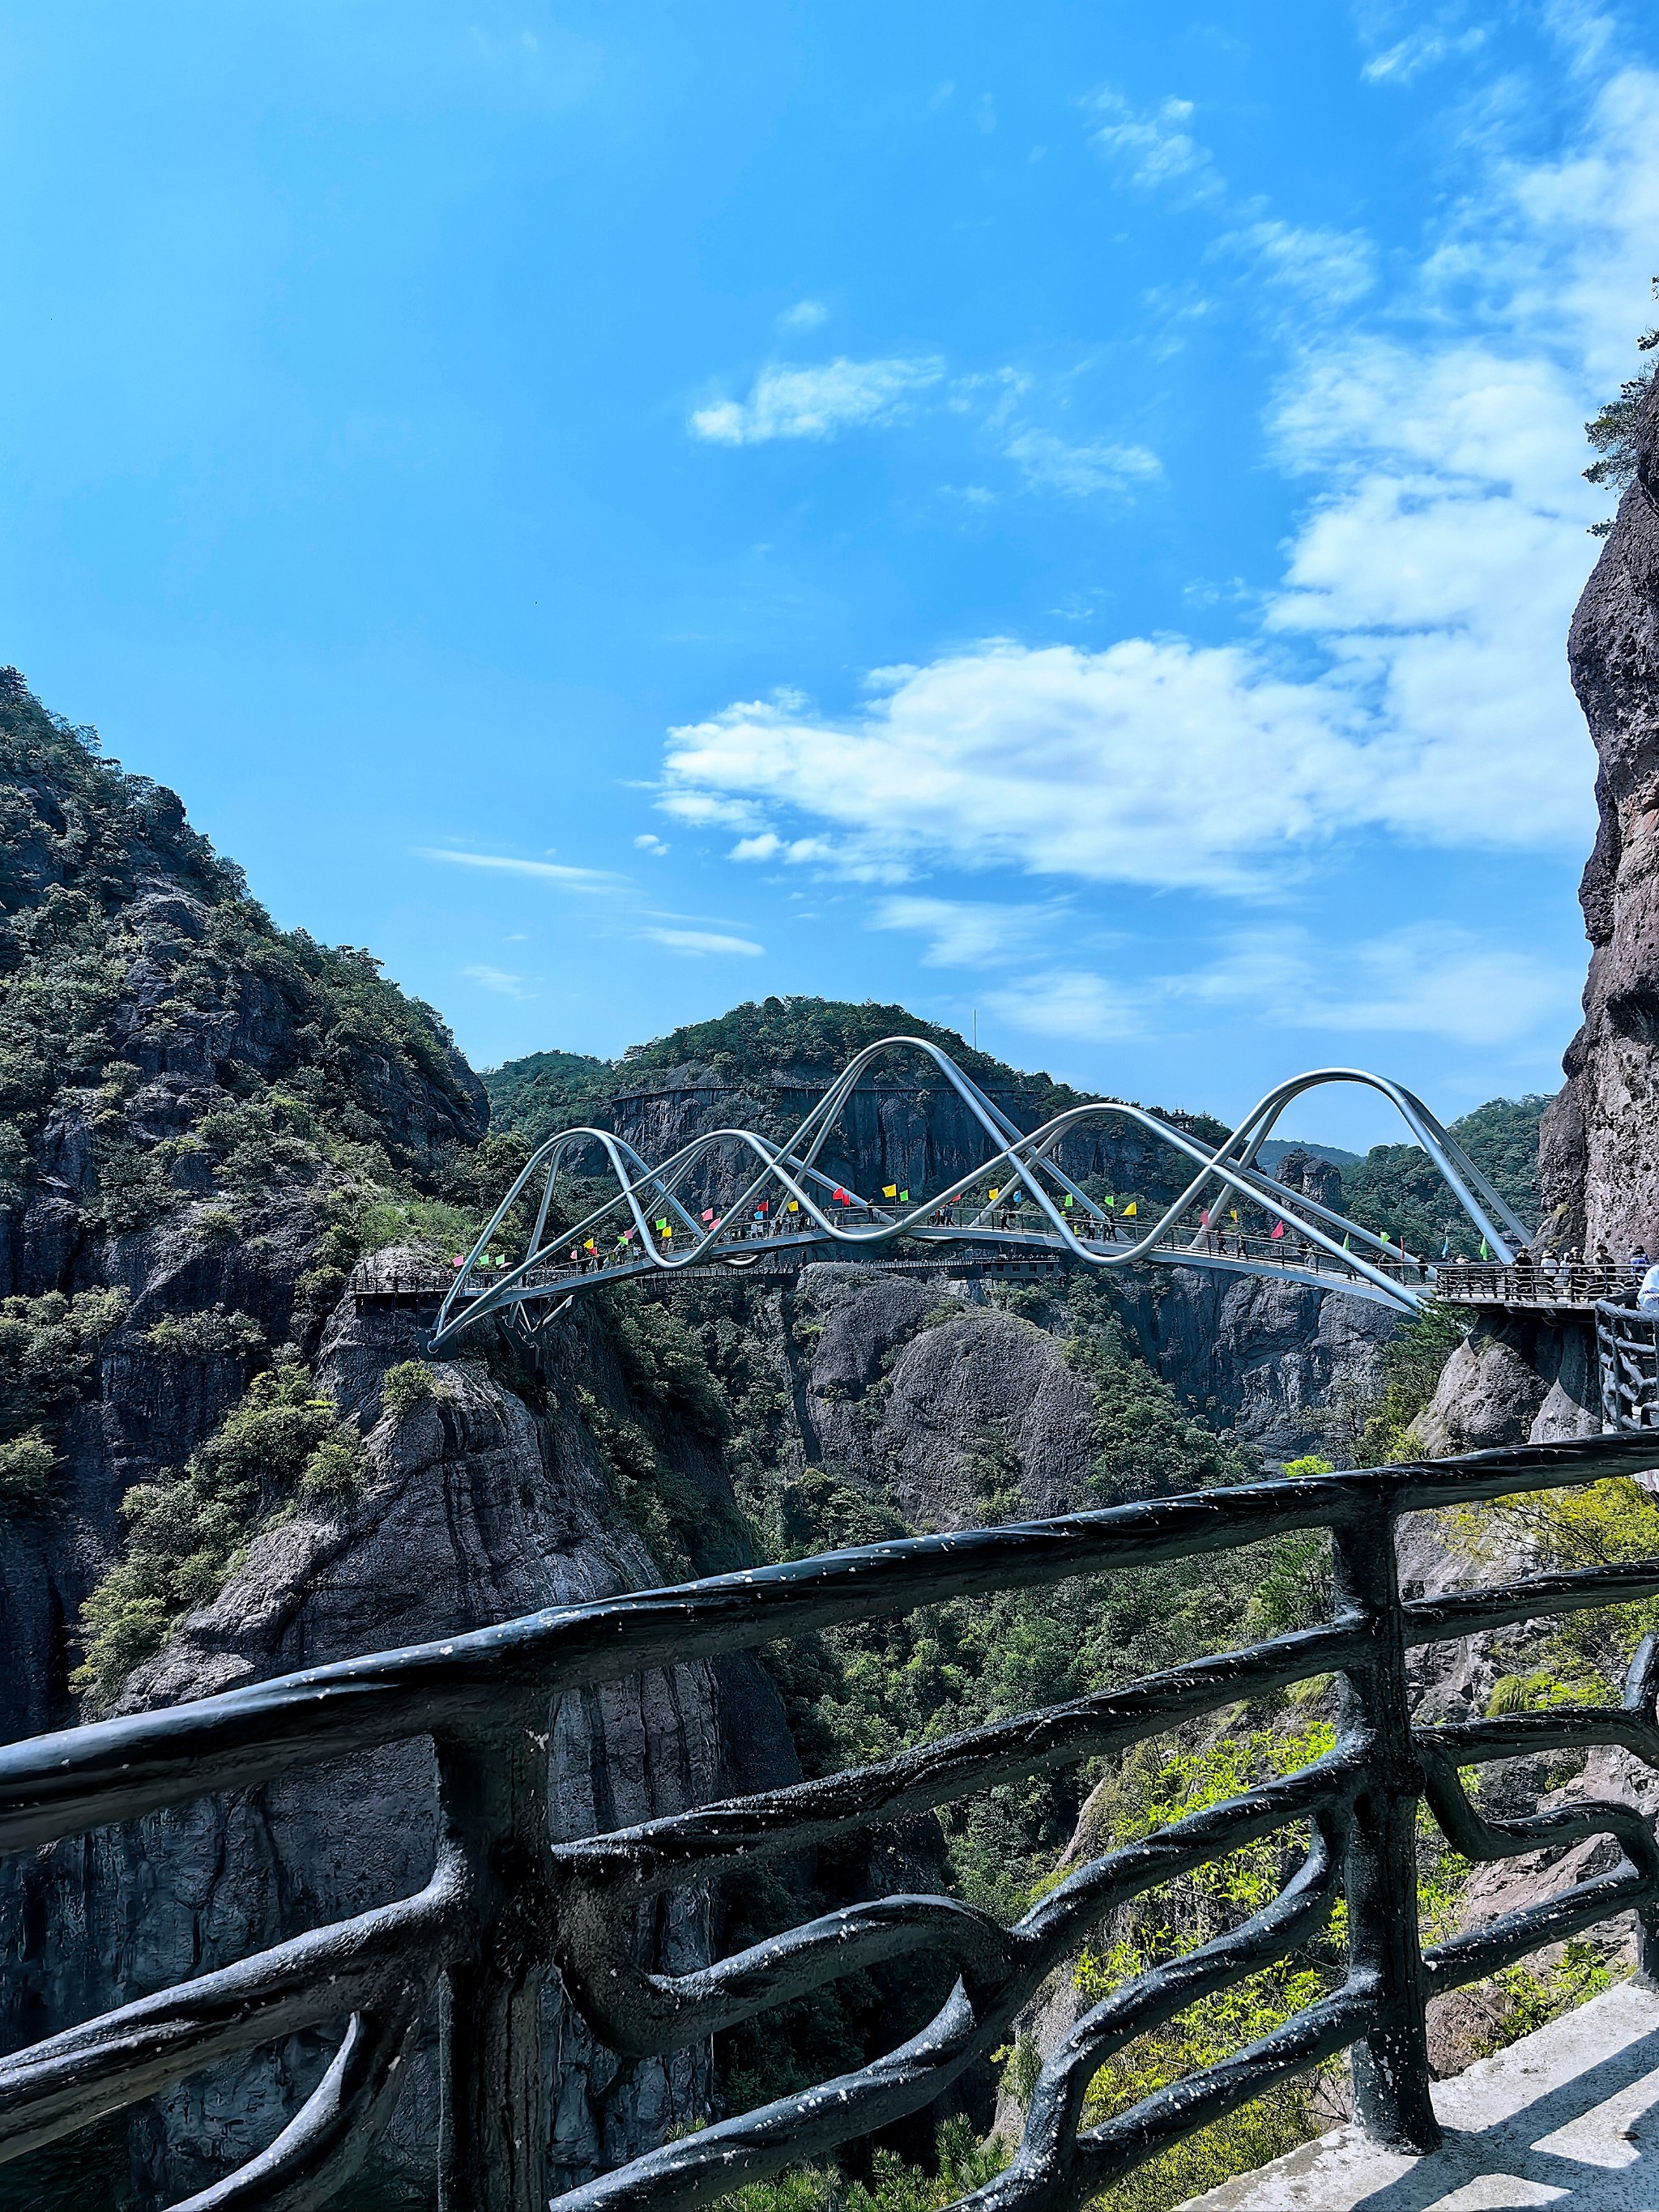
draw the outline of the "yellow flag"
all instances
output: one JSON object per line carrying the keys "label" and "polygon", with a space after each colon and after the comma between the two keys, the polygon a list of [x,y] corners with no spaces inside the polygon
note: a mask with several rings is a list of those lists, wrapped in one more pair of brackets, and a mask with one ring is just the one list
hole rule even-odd
{"label": "yellow flag", "polygon": [[1136,1201],[1131,1200],[1122,1209],[1125,1217],[1134,1216],[1138,1213],[1138,1206]]}
{"label": "yellow flag", "polygon": [[883,1194],[889,1199],[896,1198],[897,1194],[897,1186],[883,1186]]}
{"label": "yellow flag", "polygon": [[799,1202],[792,1200],[787,1202],[787,1211],[792,1212],[799,1211]]}
{"label": "yellow flag", "polygon": [[989,1190],[988,1198],[988,1202],[994,1203],[1000,1196],[1000,1190],[996,1188],[993,1188]]}
{"label": "yellow flag", "polygon": [[1239,1216],[1237,1209],[1230,1209],[1230,1217],[1234,1224],[1237,1224],[1239,1220]]}

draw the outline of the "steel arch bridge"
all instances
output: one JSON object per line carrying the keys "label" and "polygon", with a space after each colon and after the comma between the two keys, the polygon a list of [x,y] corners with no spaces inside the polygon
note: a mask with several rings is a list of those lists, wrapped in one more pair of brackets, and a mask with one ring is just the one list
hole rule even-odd
{"label": "steel arch bridge", "polygon": [[[693,1270],[774,1268],[833,1257],[867,1258],[898,1243],[940,1248],[935,1267],[982,1262],[988,1252],[1107,1270],[1148,1263],[1290,1279],[1414,1312],[1435,1292],[1436,1265],[1267,1175],[1256,1158],[1285,1109],[1305,1093],[1331,1084],[1355,1084],[1380,1092],[1395,1107],[1495,1262],[1507,1266],[1533,1236],[1481,1171],[1413,1093],[1385,1077],[1358,1069],[1319,1069],[1288,1079],[1267,1094],[1222,1143],[1212,1149],[1141,1107],[1112,1100],[1083,1103],[1024,1133],[945,1053],[925,1039],[895,1036],[855,1054],[784,1143],[744,1128],[707,1131],[654,1166],[614,1133],[581,1127],[560,1133],[533,1152],[459,1266],[438,1314],[429,1347],[442,1354],[471,1324],[499,1313],[535,1330],[580,1295],[630,1279],[672,1279]],[[986,1158],[944,1190],[913,1201],[906,1191],[869,1197],[836,1182],[817,1164],[860,1079],[880,1059],[902,1050],[932,1060],[985,1135]],[[1055,1158],[1067,1135],[1111,1120],[1146,1131],[1184,1163],[1188,1179],[1180,1194],[1133,1227],[1109,1204],[1094,1200]],[[548,1231],[557,1180],[568,1155],[600,1147],[617,1190],[554,1240]],[[493,1249],[509,1212],[528,1189],[538,1192],[536,1218],[522,1259],[505,1261]],[[685,1194],[701,1169],[736,1158],[727,1199],[696,1209]]]}

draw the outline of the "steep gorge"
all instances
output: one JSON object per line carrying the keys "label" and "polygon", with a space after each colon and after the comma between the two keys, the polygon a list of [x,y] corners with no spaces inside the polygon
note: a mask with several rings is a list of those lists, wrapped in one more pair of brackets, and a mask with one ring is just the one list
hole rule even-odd
{"label": "steep gorge", "polygon": [[[1174,1272],[1011,1293],[820,1265],[784,1292],[708,1285],[572,1313],[528,1350],[498,1335],[428,1368],[410,1320],[357,1301],[405,1244],[445,1250],[475,1223],[525,1152],[523,1127],[486,1128],[486,1098],[434,1014],[397,992],[367,954],[276,930],[166,793],[123,772],[2,678],[0,1099],[7,1116],[0,1229],[0,1729],[14,1736],[509,1617],[535,1607],[837,1543],[1231,1478],[1317,1445],[1333,1395],[1367,1388],[1390,1317],[1306,1289]],[[908,1734],[950,1705],[963,1723],[1164,1661],[1178,1634],[1230,1633],[1249,1593],[1200,1583],[1131,1592],[1121,1612],[957,1613],[913,1632],[826,1646],[769,1670],[749,1660],[677,1669],[562,1705],[549,1718],[556,1819],[570,1835],[769,1784]],[[0,1869],[1,2035],[12,2045],[418,1882],[434,1835],[430,1756],[416,1747],[81,1839]],[[572,2181],[789,2074],[792,2043],[623,2067],[594,2049],[552,1985],[545,2003],[555,2175]],[[325,2063],[325,2040],[302,2036],[146,2106],[111,2154],[144,2208],[202,2183],[266,2140]],[[769,1072],[651,1047],[604,1085],[588,1061],[574,1073],[648,1150],[734,1114],[786,1126],[813,1093],[835,1010],[787,1008]],[[1006,1905],[1062,1849],[1079,1806],[1066,1789],[878,1841],[864,1861],[806,1870],[821,1896],[958,1881]],[[951,1102],[913,1074],[876,1080],[856,1102],[848,1170],[928,1184],[978,1156]],[[685,1967],[728,1941],[753,1900],[689,1900],[639,1931],[641,1960]],[[802,2050],[860,2051],[927,1992],[864,1988],[792,2030]],[[379,2170],[386,2191],[416,2193],[430,2154],[430,2043]],[[1075,1170],[1158,1196],[1168,1170],[1142,1139],[1080,1144]],[[1027,1126],[1072,1094],[989,1061],[980,1072]],[[850,1011],[883,1034],[912,1018],[877,1007]]]}

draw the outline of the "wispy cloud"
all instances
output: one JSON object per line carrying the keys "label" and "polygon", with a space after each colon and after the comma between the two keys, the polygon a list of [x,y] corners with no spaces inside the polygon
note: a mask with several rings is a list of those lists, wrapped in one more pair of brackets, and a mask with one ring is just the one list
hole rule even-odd
{"label": "wispy cloud", "polygon": [[1185,207],[1212,203],[1223,198],[1226,186],[1208,149],[1194,137],[1188,127],[1194,112],[1192,101],[1170,96],[1150,108],[1137,109],[1116,89],[1106,86],[1097,92],[1085,105],[1099,119],[1090,141],[1126,185],[1144,193],[1161,192]]}
{"label": "wispy cloud", "polygon": [[650,928],[642,933],[645,938],[683,956],[728,956],[760,957],[766,949],[758,943],[744,938],[704,931],[669,928]]}
{"label": "wispy cloud", "polygon": [[988,993],[983,1002],[1000,1022],[1039,1036],[1100,1042],[1120,1041],[1212,1023],[1224,1011],[1273,1029],[1442,1037],[1476,1049],[1494,1049],[1559,1034],[1571,1016],[1580,980],[1577,972],[1448,924],[1424,922],[1346,946],[1315,941],[1303,929],[1285,928],[1239,933],[1213,958],[1187,971],[1133,977],[1077,967],[1056,967],[1022,974]]}
{"label": "wispy cloud", "polygon": [[1473,52],[1486,41],[1486,28],[1475,26],[1458,34],[1424,26],[1368,59],[1360,74],[1367,82],[1405,84],[1440,63]]}
{"label": "wispy cloud", "polygon": [[1071,444],[1050,432],[1027,429],[1012,439],[1005,449],[1007,456],[1018,463],[1030,484],[1079,498],[1105,493],[1120,494],[1163,473],[1158,456],[1143,446],[1085,442]]}
{"label": "wispy cloud", "polygon": [[491,854],[447,848],[411,848],[415,857],[448,865],[520,875],[551,883],[572,890],[591,892],[613,890],[627,879],[614,873],[507,855]]}
{"label": "wispy cloud", "polygon": [[975,967],[989,961],[1007,961],[1026,957],[1033,943],[1048,931],[1055,918],[1055,908],[1025,904],[957,901],[921,896],[895,896],[882,901],[872,918],[872,927],[883,930],[924,933],[930,941],[922,955],[922,965]]}
{"label": "wispy cloud", "polygon": [[534,999],[538,994],[526,987],[530,979],[487,964],[471,964],[461,969],[462,975],[489,992],[516,1000],[527,1001]]}
{"label": "wispy cloud", "polygon": [[1348,306],[1368,292],[1376,283],[1375,249],[1366,234],[1322,227],[1304,228],[1266,218],[1228,232],[1217,240],[1206,258],[1225,261],[1258,283],[1276,283],[1295,293],[1304,306],[1310,303],[1330,308]]}
{"label": "wispy cloud", "polygon": [[777,319],[779,328],[787,331],[805,331],[818,327],[828,319],[829,309],[821,301],[809,297],[801,300],[782,313]]}
{"label": "wispy cloud", "polygon": [[706,442],[738,446],[781,439],[825,439],[846,429],[884,426],[900,419],[916,396],[942,382],[945,366],[940,359],[927,357],[853,361],[842,357],[822,365],[797,368],[771,364],[759,372],[747,400],[721,399],[693,412],[690,425],[693,435]]}

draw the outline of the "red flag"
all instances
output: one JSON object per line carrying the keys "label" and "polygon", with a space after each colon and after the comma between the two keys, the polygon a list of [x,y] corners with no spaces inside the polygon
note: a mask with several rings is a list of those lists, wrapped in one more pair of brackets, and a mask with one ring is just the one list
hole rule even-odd
{"label": "red flag", "polygon": [[1285,1224],[1282,1220],[1277,1223],[1271,1233],[1270,1241],[1284,1238],[1285,1232]]}
{"label": "red flag", "polygon": [[757,1204],[755,1211],[758,1213],[767,1213],[769,1209],[768,1201],[761,1201]]}
{"label": "red flag", "polygon": [[836,1187],[832,1194],[835,1200],[845,1205],[852,1203],[849,1194],[843,1188]]}

